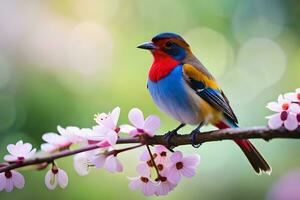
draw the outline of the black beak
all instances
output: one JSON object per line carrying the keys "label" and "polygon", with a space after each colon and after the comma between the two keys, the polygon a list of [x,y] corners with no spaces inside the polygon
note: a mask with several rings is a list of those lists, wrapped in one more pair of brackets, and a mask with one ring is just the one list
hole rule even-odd
{"label": "black beak", "polygon": [[157,45],[156,47],[152,42],[148,42],[141,44],[136,47],[138,48],[148,50],[152,50],[157,49]]}

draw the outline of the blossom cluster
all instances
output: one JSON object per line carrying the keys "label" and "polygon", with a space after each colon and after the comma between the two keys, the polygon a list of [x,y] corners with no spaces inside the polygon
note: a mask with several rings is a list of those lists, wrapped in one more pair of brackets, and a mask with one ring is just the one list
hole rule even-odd
{"label": "blossom cluster", "polygon": [[[116,148],[118,140],[121,136],[120,133],[125,133],[131,138],[146,138],[153,137],[160,126],[160,120],[157,116],[151,115],[145,118],[141,110],[134,108],[130,110],[128,114],[129,124],[118,125],[121,108],[117,107],[109,113],[102,113],[95,115],[96,125],[91,128],[80,128],[73,126],[65,127],[57,126],[57,133],[51,132],[43,134],[42,139],[46,142],[41,145],[41,151],[49,157],[46,158],[52,158],[51,156],[68,151],[71,146],[76,146],[80,151],[74,153],[73,162],[74,168],[77,173],[82,176],[88,175],[91,169],[96,168],[102,168],[112,173],[123,171],[123,164],[119,159],[119,154],[140,147],[144,147],[145,149],[140,158],[141,163],[137,165],[138,176],[129,178],[129,187],[133,190],[139,189],[145,196],[154,195],[165,195],[176,187],[180,181],[182,176],[187,177],[193,177],[195,174],[201,158],[197,154],[184,157],[181,151],[172,152],[162,145],[155,145],[152,147],[145,143],[137,144],[139,145],[118,149]],[[21,164],[26,161],[42,159],[38,155],[37,150],[32,148],[32,145],[21,140],[14,144],[7,145],[8,154],[4,156],[5,163],[0,163],[0,169],[8,167],[13,164]],[[45,161],[44,165],[40,165],[39,169],[50,167],[44,178],[45,184],[48,189],[53,190],[58,186],[62,188],[67,187],[69,178],[66,172],[59,167],[55,159],[50,159]],[[8,192],[12,191],[14,187],[19,189],[23,188],[25,184],[25,180],[24,175],[14,169],[8,169],[0,173],[0,191],[4,190]]]}
{"label": "blossom cluster", "polygon": [[288,93],[283,95],[279,95],[277,102],[272,102],[268,103],[266,107],[272,111],[276,112],[275,114],[266,117],[268,120],[268,126],[272,129],[277,129],[283,127],[284,127],[288,130],[292,131],[298,128],[300,124],[300,88],[299,88],[294,91],[296,92]]}
{"label": "blossom cluster", "polygon": [[[197,154],[184,157],[181,151],[177,151],[173,153],[168,151],[165,147],[160,145],[155,145],[155,152],[152,159],[147,149],[140,157],[141,163],[137,167],[137,171],[139,175],[136,177],[130,177],[130,188],[134,190],[139,189],[143,192],[144,195],[149,196],[154,194],[158,196],[167,194],[177,186],[180,181],[182,176],[188,177],[192,177],[195,175],[197,166],[198,166],[201,158]],[[152,173],[154,167],[155,174]]]}

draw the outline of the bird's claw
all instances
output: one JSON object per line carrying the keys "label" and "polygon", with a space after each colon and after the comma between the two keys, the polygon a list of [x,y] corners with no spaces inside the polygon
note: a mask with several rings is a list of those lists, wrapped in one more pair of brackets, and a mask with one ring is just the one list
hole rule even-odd
{"label": "bird's claw", "polygon": [[201,143],[197,143],[196,138],[196,136],[200,133],[202,133],[198,130],[193,130],[191,133],[190,139],[193,147],[195,148],[199,148],[201,145]]}
{"label": "bird's claw", "polygon": [[175,146],[177,145],[172,144],[171,140],[174,136],[178,135],[177,131],[175,130],[171,130],[173,131],[169,131],[167,134],[165,134],[164,138],[167,142],[167,146],[168,144],[167,148],[172,152],[173,152],[173,148],[177,147]]}

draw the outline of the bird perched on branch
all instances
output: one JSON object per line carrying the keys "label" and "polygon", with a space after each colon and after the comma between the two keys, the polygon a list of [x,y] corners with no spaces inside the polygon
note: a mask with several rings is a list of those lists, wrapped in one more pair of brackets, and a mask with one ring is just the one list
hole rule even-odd
{"label": "bird perched on branch", "polygon": [[[199,133],[202,126],[209,123],[220,129],[239,127],[237,126],[238,121],[224,93],[212,75],[193,54],[189,45],[182,37],[174,33],[161,33],[152,38],[152,41],[141,44],[138,48],[149,50],[152,54],[154,58],[152,65],[149,72],[147,87],[155,103],[161,110],[181,123],[178,127],[171,131],[167,135],[167,139],[170,145],[172,137],[177,134],[178,130],[187,124],[198,126],[192,131],[191,138],[192,142],[196,147],[195,140],[195,136]],[[242,150],[257,173],[265,172],[271,174],[271,168],[254,146],[248,140],[242,139],[234,140]]]}

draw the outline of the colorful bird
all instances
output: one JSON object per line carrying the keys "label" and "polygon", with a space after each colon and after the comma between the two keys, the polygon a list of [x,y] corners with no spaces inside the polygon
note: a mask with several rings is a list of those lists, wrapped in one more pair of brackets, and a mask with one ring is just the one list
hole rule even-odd
{"label": "colorful bird", "polygon": [[[230,105],[228,100],[212,75],[193,54],[189,45],[182,37],[174,33],[161,33],[152,38],[152,41],[141,44],[138,48],[149,50],[152,54],[154,58],[148,77],[147,87],[155,103],[161,110],[181,123],[177,128],[169,132],[167,138],[170,144],[171,139],[177,132],[181,128],[186,124],[197,125],[196,129],[192,131],[191,138],[192,143],[195,144],[195,138],[196,134],[200,133],[200,128],[206,124],[211,124],[220,129],[239,127],[237,126],[238,121]],[[271,168],[268,164],[249,140],[242,139],[238,139],[234,142],[239,145],[254,169],[258,174],[262,172],[271,173]]]}

